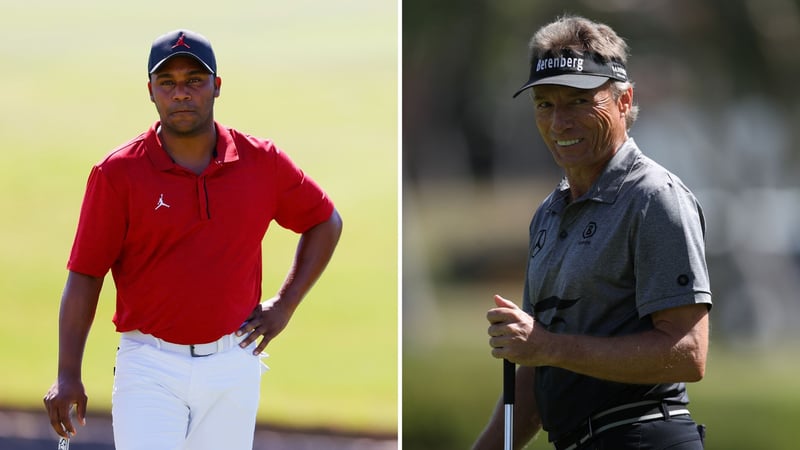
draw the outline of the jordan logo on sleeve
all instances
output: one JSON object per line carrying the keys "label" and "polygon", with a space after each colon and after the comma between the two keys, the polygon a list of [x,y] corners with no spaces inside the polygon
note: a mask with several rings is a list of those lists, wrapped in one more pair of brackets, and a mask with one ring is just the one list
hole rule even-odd
{"label": "jordan logo on sleeve", "polygon": [[162,207],[169,208],[170,208],[170,205],[164,202],[164,194],[162,193],[159,198],[157,204],[155,208],[155,210],[157,210]]}

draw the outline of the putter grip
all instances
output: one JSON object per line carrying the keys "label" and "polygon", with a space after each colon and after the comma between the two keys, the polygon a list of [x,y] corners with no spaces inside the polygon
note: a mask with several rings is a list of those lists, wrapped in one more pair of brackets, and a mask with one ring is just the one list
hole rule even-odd
{"label": "putter grip", "polygon": [[504,404],[513,406],[515,397],[515,379],[516,365],[505,359],[503,361],[503,392]]}

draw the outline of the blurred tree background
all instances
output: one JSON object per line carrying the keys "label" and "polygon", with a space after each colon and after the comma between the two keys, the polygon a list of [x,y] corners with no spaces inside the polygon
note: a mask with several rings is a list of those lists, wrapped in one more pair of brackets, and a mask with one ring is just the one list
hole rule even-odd
{"label": "blurred tree background", "polygon": [[[702,202],[707,218],[707,254],[714,298],[712,313],[712,344],[707,379],[689,387],[695,417],[710,424],[708,448],[794,448],[790,424],[800,419],[797,346],[800,330],[795,324],[800,314],[800,93],[800,0],[566,0],[560,1],[404,0],[402,6],[403,338],[403,449],[466,448],[483,426],[500,391],[500,363],[490,357],[484,315],[492,305],[491,294],[500,293],[520,304],[527,244],[527,225],[534,210],[562,176],[537,133],[528,96],[510,97],[529,75],[527,43],[535,30],[566,12],[610,24],[631,46],[628,70],[635,83],[634,97],[642,112],[630,133],[645,153],[681,177]],[[533,448],[546,448],[546,437],[540,435]]]}

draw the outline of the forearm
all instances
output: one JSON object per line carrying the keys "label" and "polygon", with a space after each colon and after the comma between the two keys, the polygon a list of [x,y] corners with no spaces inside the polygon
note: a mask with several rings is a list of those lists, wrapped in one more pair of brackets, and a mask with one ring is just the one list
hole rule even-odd
{"label": "forearm", "polygon": [[550,360],[547,364],[598,378],[617,382],[643,384],[698,381],[703,377],[707,350],[707,322],[704,317],[696,327],[685,333],[670,333],[658,328],[640,333],[625,336],[603,337],[568,335],[551,335],[547,346]]}
{"label": "forearm", "polygon": [[81,379],[81,364],[86,341],[94,317],[103,279],[89,276],[70,271],[62,295],[59,319],[59,351],[57,379],[43,398],[51,425],[56,433],[64,438],[68,438],[77,431],[68,412],[75,405],[78,421],[85,426],[85,415],[88,400]]}
{"label": "forearm", "polygon": [[[541,427],[541,423],[535,399],[534,388],[535,368],[522,366],[517,369],[515,385],[514,426],[514,444],[515,449],[521,449],[534,437]],[[504,434],[504,403],[501,395],[495,407],[488,423],[477,439],[473,446],[473,450],[481,450],[502,449]]]}
{"label": "forearm", "polygon": [[284,305],[294,310],[321,275],[331,258],[338,242],[342,228],[342,220],[335,209],[330,218],[324,222],[303,233],[299,241],[292,265],[278,292],[278,297]]}
{"label": "forearm", "polygon": [[70,272],[62,295],[59,319],[59,343],[58,376],[80,379],[81,375],[81,365],[86,342],[95,314],[103,279],[77,273]]}

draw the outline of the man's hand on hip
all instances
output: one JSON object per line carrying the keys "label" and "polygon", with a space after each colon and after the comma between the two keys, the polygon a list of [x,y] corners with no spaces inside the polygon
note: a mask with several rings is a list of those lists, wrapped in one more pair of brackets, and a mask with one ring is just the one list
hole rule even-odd
{"label": "man's hand on hip", "polygon": [[256,355],[262,353],[271,340],[275,338],[287,325],[294,311],[280,306],[279,298],[275,297],[257,305],[241,327],[237,332],[237,336],[248,336],[241,342],[240,346],[244,348],[254,342],[260,337],[262,337],[261,341],[253,352]]}

